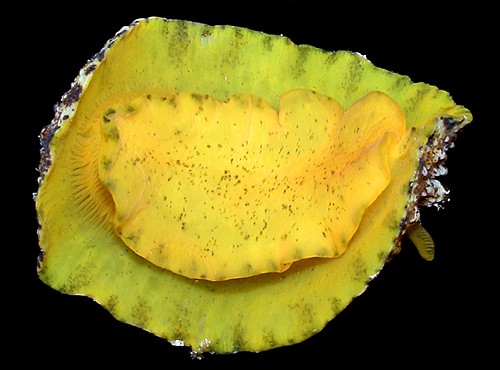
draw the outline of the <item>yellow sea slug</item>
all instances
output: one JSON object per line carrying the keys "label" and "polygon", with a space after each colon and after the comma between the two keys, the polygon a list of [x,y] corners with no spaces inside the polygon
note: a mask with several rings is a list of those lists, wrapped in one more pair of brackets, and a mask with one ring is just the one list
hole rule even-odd
{"label": "yellow sea slug", "polygon": [[319,331],[368,286],[407,232],[425,259],[433,260],[434,242],[420,224],[419,206],[439,205],[448,194],[436,177],[445,174],[444,161],[455,136],[473,118],[467,109],[454,103],[449,94],[437,88],[379,68],[358,54],[344,51],[328,52],[306,45],[296,45],[286,38],[231,26],[212,26],[184,21],[150,18],[138,20],[118,32],[84,67],[59,104],[53,121],[42,131],[39,187],[36,197],[40,245],[39,276],[46,284],[64,293],[86,295],[103,305],[117,319],[140,327],[178,345],[190,346],[195,354],[210,352],[260,351],[301,342]]}

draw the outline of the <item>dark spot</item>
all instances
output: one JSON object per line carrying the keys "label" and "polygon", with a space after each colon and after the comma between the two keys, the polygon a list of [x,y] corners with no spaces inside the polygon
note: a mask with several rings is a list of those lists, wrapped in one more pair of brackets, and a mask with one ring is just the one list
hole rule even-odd
{"label": "dark spot", "polygon": [[305,303],[301,306],[299,306],[302,310],[300,317],[300,321],[301,323],[304,327],[304,334],[308,336],[310,329],[311,331],[314,326],[314,308],[312,304],[308,303]]}
{"label": "dark spot", "polygon": [[405,114],[407,114],[411,111],[416,111],[424,99],[428,92],[428,89],[426,89],[422,88],[417,91],[415,95],[411,96],[408,101],[409,101],[409,103],[405,111]]}
{"label": "dark spot", "polygon": [[[177,95],[173,95],[168,98],[168,103],[174,108],[178,107],[177,106],[177,104],[176,99]],[[167,99],[165,98],[161,99],[163,100]]]}
{"label": "dark spot", "polygon": [[104,137],[105,141],[110,141],[108,140],[114,141],[118,141],[119,137],[119,132],[117,128],[115,127],[114,127],[110,129],[104,134]]}
{"label": "dark spot", "polygon": [[331,308],[335,315],[339,314],[342,310],[343,309],[342,305],[342,301],[339,298],[335,297],[330,299],[330,304]]}
{"label": "dark spot", "polygon": [[457,123],[452,117],[442,117],[442,121],[444,125],[446,130],[449,131],[453,130]]}
{"label": "dark spot", "polygon": [[140,327],[145,327],[150,318],[149,315],[151,308],[146,302],[143,298],[139,298],[137,303],[131,308],[131,315],[135,324]]}
{"label": "dark spot", "polygon": [[139,235],[135,233],[131,233],[133,234],[130,234],[125,237],[129,243],[133,245],[137,245],[139,239]]}
{"label": "dark spot", "polygon": [[110,168],[112,161],[110,159],[104,158],[103,157],[102,163],[102,167],[106,170],[108,170]]}
{"label": "dark spot", "polygon": [[208,27],[207,27],[203,29],[201,33],[201,36],[204,38],[210,37],[212,34],[212,29]]}
{"label": "dark spot", "polygon": [[364,66],[361,61],[360,57],[353,55],[349,65],[348,72],[348,80],[346,81],[349,85],[349,91],[354,92],[358,90],[361,79],[362,74],[364,71]]}
{"label": "dark spot", "polygon": [[353,279],[358,281],[367,282],[369,279],[366,269],[366,266],[363,260],[360,256],[358,256],[354,259],[352,267],[353,273],[352,272]]}
{"label": "dark spot", "polygon": [[269,348],[273,348],[277,346],[276,340],[273,333],[271,332],[264,333],[263,338],[263,339]]}
{"label": "dark spot", "polygon": [[396,231],[401,230],[401,223],[396,220],[392,220],[388,225],[388,227],[392,230]]}
{"label": "dark spot", "polygon": [[238,38],[243,38],[244,35],[243,34],[242,29],[238,28],[235,28],[235,37]]}
{"label": "dark spot", "polygon": [[95,54],[94,58],[98,60],[98,61],[102,61],[104,58],[106,50],[104,49],[101,50],[101,51],[96,54]]}
{"label": "dark spot", "polygon": [[336,62],[338,58],[338,54],[336,53],[330,53],[327,57],[325,63],[329,66],[334,65]]}
{"label": "dark spot", "polygon": [[105,116],[108,116],[113,114],[117,111],[113,108],[108,108],[105,113]]}
{"label": "dark spot", "polygon": [[[115,34],[115,35],[112,41],[113,44],[120,36],[121,36],[125,34],[129,31],[129,28],[124,28]],[[131,24],[131,26],[133,26],[139,23],[138,20]]]}
{"label": "dark spot", "polygon": [[39,139],[42,150],[49,151],[49,146],[52,138],[55,132],[55,131],[52,126],[47,126],[42,129],[40,136],[39,134]]}
{"label": "dark spot", "polygon": [[75,293],[79,291],[83,287],[87,286],[91,282],[92,272],[90,267],[86,266],[79,265],[74,272],[70,273],[64,284],[61,288],[61,291],[68,293]]}
{"label": "dark spot", "polygon": [[37,260],[37,270],[40,271],[42,266],[43,261],[45,256],[45,251],[41,249],[40,250]]}
{"label": "dark spot", "polygon": [[306,67],[305,69],[307,59],[309,58],[309,53],[312,49],[309,47],[305,46],[301,46],[300,48],[299,46],[299,53],[297,58],[296,63],[293,67],[293,77],[296,78],[300,78],[306,71]]}
{"label": "dark spot", "polygon": [[113,314],[118,304],[118,296],[114,295],[111,295],[108,300],[108,301],[105,306],[109,312]]}
{"label": "dark spot", "polygon": [[380,262],[384,262],[386,259],[387,258],[387,254],[385,252],[381,251],[379,253],[378,251],[377,258],[378,258]]}
{"label": "dark spot", "polygon": [[271,36],[266,36],[263,41],[265,48],[268,52],[272,52],[273,46],[273,40]]}
{"label": "dark spot", "polygon": [[234,328],[233,341],[234,345],[233,350],[235,351],[239,351],[244,348],[245,348],[245,342],[244,337],[245,335],[244,330],[241,324],[239,323],[237,324],[236,324]]}
{"label": "dark spot", "polygon": [[188,30],[188,25],[184,22],[177,22],[176,25],[176,35],[178,39],[179,42],[183,42],[182,41],[186,42],[190,41],[188,39],[189,35]]}
{"label": "dark spot", "polygon": [[84,73],[85,73],[86,77],[87,76],[91,73],[96,69],[96,65],[94,64],[89,65],[87,68],[86,68]]}
{"label": "dark spot", "polygon": [[[200,103],[202,103],[204,99],[206,99],[209,97],[206,95],[204,95],[196,93],[192,93],[191,96],[193,99]],[[199,107],[199,110],[203,110],[203,108],[201,107]]]}
{"label": "dark spot", "polygon": [[70,90],[66,93],[65,97],[64,102],[67,105],[71,105],[78,101],[80,97],[83,90],[82,86],[80,84],[76,83],[75,83]]}

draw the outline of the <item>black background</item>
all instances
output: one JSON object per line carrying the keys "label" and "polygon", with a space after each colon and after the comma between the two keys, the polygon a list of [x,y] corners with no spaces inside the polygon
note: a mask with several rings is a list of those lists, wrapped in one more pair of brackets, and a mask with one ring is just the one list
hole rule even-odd
{"label": "black background", "polygon": [[[358,365],[406,367],[420,365],[483,363],[490,356],[498,334],[497,319],[490,314],[495,308],[490,301],[498,289],[486,287],[494,271],[486,267],[498,244],[497,240],[490,241],[489,210],[496,210],[493,175],[498,167],[490,145],[486,144],[495,123],[486,117],[483,83],[488,79],[488,54],[479,41],[489,38],[489,23],[473,10],[456,8],[437,12],[430,4],[408,5],[403,9],[355,4],[347,9],[335,3],[319,5],[309,1],[279,1],[272,3],[234,2],[224,6],[214,2],[189,2],[173,5],[169,2],[141,10],[145,4],[119,4],[107,10],[95,3],[49,7],[38,10],[31,8],[10,17],[17,25],[3,35],[14,44],[4,46],[4,60],[11,66],[3,75],[7,79],[11,69],[19,77],[13,89],[12,100],[22,105],[15,112],[11,128],[22,141],[22,171],[27,180],[7,182],[15,191],[22,190],[12,218],[15,229],[14,256],[7,261],[13,272],[3,281],[7,294],[3,305],[11,310],[4,317],[9,346],[18,364],[35,361],[56,366],[154,364],[166,368],[219,366],[223,368],[249,366],[287,366],[303,361],[333,368]],[[435,239],[436,261],[426,263],[409,243],[404,243],[402,252],[389,263],[361,296],[357,298],[319,333],[303,343],[255,354],[207,355],[200,361],[190,359],[189,349],[173,347],[166,341],[116,320],[97,304],[85,297],[66,296],[42,284],[36,276],[37,224],[32,193],[37,191],[36,170],[39,159],[38,133],[53,117],[53,106],[67,90],[81,67],[122,27],[140,17],[157,16],[214,24],[228,24],[286,36],[298,44],[308,44],[328,50],[351,50],[365,55],[375,65],[436,86],[451,93],[455,102],[471,109],[474,121],[460,133],[455,148],[448,152],[449,174],[441,180],[451,191],[451,199],[442,210],[422,209],[422,223]]]}

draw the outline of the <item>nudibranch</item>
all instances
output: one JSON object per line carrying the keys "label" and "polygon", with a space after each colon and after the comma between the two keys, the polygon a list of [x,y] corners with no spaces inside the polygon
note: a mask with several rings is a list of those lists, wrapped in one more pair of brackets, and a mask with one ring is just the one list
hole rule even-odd
{"label": "nudibranch", "polygon": [[446,174],[445,157],[458,132],[473,119],[469,110],[454,103],[448,92],[377,67],[359,54],[346,51],[329,52],[307,45],[295,45],[289,38],[231,26],[210,26],[198,23],[152,17],[138,20],[120,30],[83,68],[57,106],[54,120],[40,133],[41,151],[39,186],[35,198],[39,227],[40,252],[38,273],[41,280],[59,292],[89,296],[119,320],[142,328],[177,345],[189,346],[195,354],[246,351],[256,352],[301,342],[319,331],[365,289],[408,234],[426,260],[434,259],[433,241],[420,224],[419,206],[441,206],[448,193],[437,178]]}

